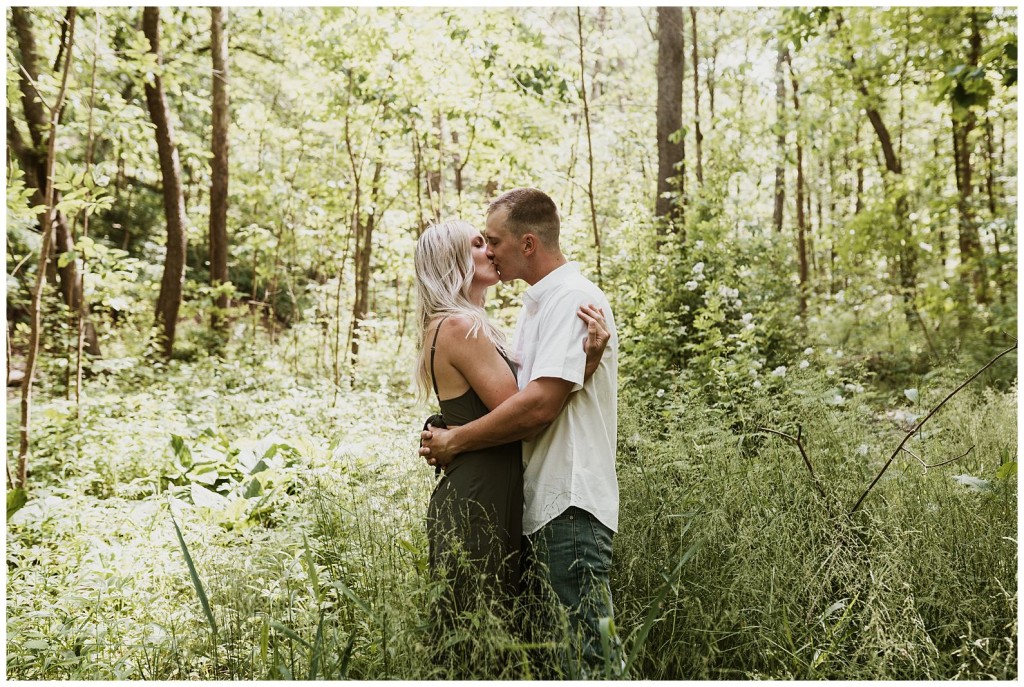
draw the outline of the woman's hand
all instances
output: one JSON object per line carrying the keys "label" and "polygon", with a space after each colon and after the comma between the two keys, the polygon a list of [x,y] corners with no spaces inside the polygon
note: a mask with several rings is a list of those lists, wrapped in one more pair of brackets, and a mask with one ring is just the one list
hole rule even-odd
{"label": "woman's hand", "polygon": [[583,343],[586,354],[585,380],[590,378],[597,369],[604,352],[611,337],[611,334],[604,316],[603,309],[593,304],[587,304],[579,307],[576,315],[588,325],[587,336]]}

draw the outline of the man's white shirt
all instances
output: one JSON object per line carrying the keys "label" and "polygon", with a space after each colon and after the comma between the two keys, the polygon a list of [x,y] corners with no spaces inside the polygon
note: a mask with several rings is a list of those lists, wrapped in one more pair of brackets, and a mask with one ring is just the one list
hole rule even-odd
{"label": "man's white shirt", "polygon": [[[566,406],[554,422],[533,439],[523,442],[524,482],[524,534],[532,534],[572,505],[585,510],[613,531],[618,530],[618,488],[615,470],[617,418],[617,361],[618,341],[610,304],[598,287],[581,275],[577,263],[570,262],[554,270],[523,293],[523,305],[513,341],[513,352],[519,362],[518,385],[522,390],[531,381],[545,377],[559,378],[573,383],[573,391]],[[594,303],[603,309],[611,337],[598,369],[584,385],[586,357],[583,345],[587,334],[586,326],[576,313],[579,305]]]}

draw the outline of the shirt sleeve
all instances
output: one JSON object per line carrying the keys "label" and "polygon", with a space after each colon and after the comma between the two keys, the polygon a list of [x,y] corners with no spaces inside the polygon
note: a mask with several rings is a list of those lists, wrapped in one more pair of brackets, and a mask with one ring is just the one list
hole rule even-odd
{"label": "shirt sleeve", "polygon": [[587,294],[581,291],[568,291],[551,295],[542,308],[540,324],[538,333],[536,358],[531,372],[530,381],[544,377],[559,378],[573,383],[572,392],[582,388],[585,374],[586,356],[583,344],[587,333],[586,326],[576,314],[578,307],[587,302]]}

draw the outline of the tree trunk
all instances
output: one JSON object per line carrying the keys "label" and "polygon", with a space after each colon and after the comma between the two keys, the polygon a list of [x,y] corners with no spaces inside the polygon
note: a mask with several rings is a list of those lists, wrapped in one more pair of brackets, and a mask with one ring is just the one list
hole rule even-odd
{"label": "tree trunk", "polygon": [[586,89],[584,53],[584,45],[581,9],[577,7],[579,50],[579,59],[581,79],[580,83],[583,108],[583,115],[586,128],[588,151],[588,184],[587,188],[596,256],[596,265],[598,286],[603,288],[603,283],[601,259],[601,244],[599,228],[597,221],[594,188],[594,159],[592,143],[590,115]]}
{"label": "tree trunk", "polygon": [[[145,85],[147,108],[155,126],[163,189],[163,200],[167,226],[166,256],[159,294],[157,299],[155,323],[158,328],[164,355],[169,358],[172,354],[185,274],[186,240],[186,219],[181,177],[181,169],[171,116],[164,92],[161,77],[156,73],[152,82]],[[162,53],[160,47],[160,11],[158,7],[145,7],[143,13],[143,31],[150,44],[150,51],[156,55],[157,63],[162,65]]]}
{"label": "tree trunk", "polygon": [[[972,133],[976,127],[977,119],[975,112],[968,107],[964,113],[959,113],[954,102],[953,109],[952,126],[954,157],[958,195],[957,205],[959,217],[959,228],[958,243],[960,255],[960,278],[965,288],[969,290],[973,287],[976,301],[981,304],[988,302],[987,287],[983,252],[973,208],[973,171],[971,160],[973,149]],[[981,37],[978,25],[976,9],[970,12],[971,22],[970,46],[968,53],[968,65],[977,69],[981,50]]]}
{"label": "tree trunk", "polygon": [[796,170],[797,174],[796,187],[797,252],[799,279],[799,312],[802,317],[806,315],[809,274],[807,248],[807,227],[804,202],[805,198],[805,181],[803,165],[803,147],[799,127],[800,107],[798,94],[799,88],[793,69],[790,55],[788,49],[784,49],[782,54],[789,68],[791,82],[796,134],[795,138],[796,146]]}
{"label": "tree trunk", "polygon": [[699,62],[697,38],[697,10],[692,5],[689,9],[691,20],[691,46],[693,77],[694,114],[695,136],[695,170],[698,183],[698,187],[703,187],[702,144],[703,137],[700,126],[700,97],[698,66]]}
{"label": "tree trunk", "polygon": [[773,223],[776,232],[781,232],[784,218],[785,186],[785,162],[786,158],[785,143],[786,136],[785,123],[785,84],[783,68],[786,50],[780,38],[777,48],[776,73],[776,135],[776,156],[774,206]]}
{"label": "tree trunk", "polygon": [[18,461],[14,488],[27,489],[27,479],[31,409],[31,395],[35,368],[39,349],[41,326],[41,300],[56,215],[56,197],[52,177],[55,160],[57,132],[71,68],[76,12],[72,7],[68,14],[67,50],[61,84],[56,100],[49,113],[47,151],[43,170],[40,178],[46,180],[44,197],[45,215],[42,225],[42,237],[37,274],[30,307],[30,338],[26,362],[25,376],[22,387]]}
{"label": "tree trunk", "polygon": [[359,340],[358,331],[368,314],[369,291],[371,272],[372,242],[377,216],[380,187],[380,179],[383,167],[382,160],[383,151],[380,152],[374,166],[374,172],[371,184],[371,210],[363,222],[359,207],[355,207],[357,225],[355,235],[356,244],[355,253],[355,295],[352,316],[350,353],[353,365],[357,359],[359,354]]}
{"label": "tree trunk", "polygon": [[[908,322],[916,318],[916,308],[913,302],[916,290],[916,254],[908,215],[909,211],[907,195],[900,182],[902,177],[902,164],[894,149],[891,136],[877,108],[865,81],[857,75],[857,65],[852,46],[846,43],[847,62],[856,88],[863,95],[866,114],[876,134],[883,153],[885,167],[891,178],[891,187],[895,195],[894,202],[896,235],[901,243],[897,253],[901,294],[904,301],[904,311]],[[844,20],[840,13],[837,18],[837,26],[841,28]]]}
{"label": "tree trunk", "polygon": [[[228,249],[227,220],[229,173],[229,104],[228,39],[224,24],[227,17],[227,10],[221,7],[211,7],[212,94],[212,148],[209,233],[210,255],[210,285],[215,288],[228,282],[228,269],[227,265]],[[224,328],[223,312],[229,305],[227,294],[221,294],[216,297],[214,312],[211,317],[211,326],[215,329]]]}
{"label": "tree trunk", "polygon": [[[47,184],[46,131],[49,124],[44,105],[36,91],[39,78],[39,58],[31,18],[27,8],[11,7],[12,22],[17,38],[23,70],[19,70],[19,83],[26,122],[32,143],[31,149],[22,145],[12,146],[12,150],[20,152],[19,162],[26,172],[26,186],[34,189],[32,200],[33,205],[44,207],[44,188]],[[77,312],[82,297],[76,262],[71,260],[62,266],[58,265],[59,286],[63,301],[72,312]],[[74,244],[65,215],[60,211],[52,218],[56,253],[61,254],[74,251]],[[63,42],[68,33],[66,25],[62,31],[62,43],[59,51],[64,52]],[[47,220],[45,210],[39,221],[40,230]],[[54,205],[61,201],[60,193],[55,190]]]}
{"label": "tree trunk", "polygon": [[685,72],[684,56],[683,16],[681,7],[658,7],[658,12],[657,113],[658,176],[655,215],[668,221],[659,225],[659,233],[664,234],[670,225],[682,220],[683,196],[685,189],[684,145],[681,134],[682,124],[682,85]]}

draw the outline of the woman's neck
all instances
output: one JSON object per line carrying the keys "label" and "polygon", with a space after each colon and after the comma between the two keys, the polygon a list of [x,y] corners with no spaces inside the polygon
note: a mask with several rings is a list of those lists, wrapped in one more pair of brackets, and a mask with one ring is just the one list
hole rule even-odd
{"label": "woman's neck", "polygon": [[469,296],[470,302],[481,307],[484,307],[486,300],[486,292],[488,287],[485,286],[481,287],[474,286],[470,287]]}

